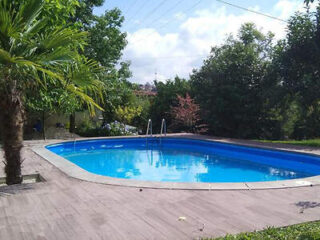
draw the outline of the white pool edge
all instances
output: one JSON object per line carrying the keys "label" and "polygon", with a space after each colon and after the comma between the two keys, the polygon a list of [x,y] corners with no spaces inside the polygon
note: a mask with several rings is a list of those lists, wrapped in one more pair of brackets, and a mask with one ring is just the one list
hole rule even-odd
{"label": "white pool edge", "polygon": [[[248,182],[226,183],[194,183],[172,182],[141,181],[139,180],[115,178],[91,173],[62,157],[45,148],[46,146],[52,144],[41,144],[41,145],[30,147],[34,152],[52,164],[70,177],[90,182],[110,185],[143,188],[166,189],[195,190],[246,190],[269,189],[276,189],[287,188],[304,187],[320,185],[320,175],[306,178],[302,178],[290,180],[269,181],[259,182]],[[190,139],[212,141],[218,142],[216,139],[204,138],[198,135],[180,135],[174,134],[167,137],[187,137]],[[108,137],[102,138],[86,138],[81,140],[111,139],[113,138]],[[252,144],[241,144],[229,142],[231,144],[235,144],[243,146],[254,147]],[[278,150],[277,148],[267,147],[261,147],[259,148]],[[298,153],[300,151],[284,150],[289,152]],[[57,143],[70,142],[70,140],[66,141],[57,141]],[[131,137],[122,137],[115,137],[117,138],[133,138]],[[134,136],[137,138],[146,137],[144,136]],[[310,153],[312,154],[320,157],[319,154]],[[304,151],[300,153],[309,153]]]}

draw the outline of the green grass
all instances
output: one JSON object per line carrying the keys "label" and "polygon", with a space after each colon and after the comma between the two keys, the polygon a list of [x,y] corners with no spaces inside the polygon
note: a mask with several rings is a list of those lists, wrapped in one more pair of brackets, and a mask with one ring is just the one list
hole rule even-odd
{"label": "green grass", "polygon": [[[294,225],[288,227],[278,228],[269,228],[262,231],[247,233],[243,233],[236,235],[228,235],[224,237],[217,238],[213,238],[210,240],[320,240],[320,221],[312,222]],[[208,240],[210,239],[205,239]]]}
{"label": "green grass", "polygon": [[260,140],[258,141],[263,142],[280,143],[289,144],[305,146],[318,147],[320,147],[320,139],[310,139],[308,140],[288,140],[284,141],[276,140],[277,141],[271,140]]}

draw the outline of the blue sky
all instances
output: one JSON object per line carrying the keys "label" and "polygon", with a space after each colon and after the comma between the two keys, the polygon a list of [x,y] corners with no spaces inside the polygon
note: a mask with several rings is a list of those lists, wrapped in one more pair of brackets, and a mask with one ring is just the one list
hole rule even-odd
{"label": "blue sky", "polygon": [[[130,60],[133,74],[131,81],[140,83],[151,82],[155,79],[155,72],[157,72],[157,79],[161,81],[172,78],[176,75],[187,78],[194,68],[198,68],[209,53],[212,46],[221,44],[229,33],[236,35],[237,31],[242,24],[246,22],[253,22],[264,32],[271,31],[276,34],[276,40],[285,36],[285,23],[229,6],[220,2],[213,0],[112,0],[106,0],[103,6],[95,9],[94,11],[97,15],[101,14],[106,10],[118,7],[123,13],[125,20],[122,30],[128,33],[128,45],[124,51],[122,60]],[[304,9],[303,0],[225,0],[228,2],[238,5],[286,20],[296,11]]]}

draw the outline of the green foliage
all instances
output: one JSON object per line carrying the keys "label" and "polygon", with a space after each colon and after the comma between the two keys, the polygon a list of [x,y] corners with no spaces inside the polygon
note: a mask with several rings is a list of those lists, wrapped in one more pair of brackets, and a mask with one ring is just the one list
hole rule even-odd
{"label": "green foliage", "polygon": [[76,10],[80,7],[80,2],[77,0],[45,0],[45,3],[44,8],[40,16],[40,19],[44,17],[48,20],[49,24],[49,25],[58,26],[64,26],[68,24],[68,19],[69,21],[70,17],[75,15],[76,14]]}
{"label": "green foliage", "polygon": [[[103,70],[99,75],[99,80],[104,83],[99,89],[103,89],[101,98],[99,99],[94,98],[103,106],[104,112],[103,114],[104,122],[110,122],[116,120],[115,110],[120,106],[134,105],[134,96],[126,79],[132,76],[129,69],[130,63],[128,62],[119,62],[123,50],[127,43],[126,40],[126,34],[121,32],[120,28],[123,23],[124,19],[119,9],[114,9],[107,11],[102,16],[95,16],[93,13],[93,8],[102,5],[104,1],[102,0],[82,0],[74,15],[70,18],[72,22],[80,23],[80,28],[86,30],[88,33],[88,43],[84,49],[84,54],[87,58],[92,59],[98,62]],[[114,67],[119,64],[120,68]]]}
{"label": "green foliage", "polygon": [[[291,129],[286,137],[293,138],[307,138],[319,136],[320,126],[320,114],[319,101],[320,77],[318,73],[320,61],[320,43],[319,38],[320,34],[319,22],[315,20],[320,17],[320,8],[317,8],[315,13],[310,12],[304,13],[296,13],[290,20],[288,25],[287,36],[285,40],[279,42],[275,48],[272,65],[272,74],[278,81],[281,86],[284,97],[277,99],[282,104],[282,108],[289,114],[282,117],[289,122],[282,122],[282,127],[285,133],[289,125]],[[292,106],[295,106],[293,110]]]}
{"label": "green foliage", "polygon": [[31,0],[16,6],[18,10],[15,10],[7,1],[3,0],[0,3],[0,36],[0,66],[1,70],[0,91],[11,91],[13,86],[23,94],[28,89],[35,89],[38,87],[45,89],[48,82],[62,84],[68,87],[72,87],[74,83],[65,81],[60,70],[69,64],[77,54],[77,48],[83,46],[86,38],[86,34],[73,29],[56,27],[54,30],[44,31],[47,23],[45,19],[38,19],[41,13],[44,5],[42,1],[36,0]]}
{"label": "green foliage", "polygon": [[119,79],[116,74],[109,74],[103,79],[102,79],[105,85],[104,101],[103,105],[104,111],[103,115],[105,123],[106,122],[110,122],[115,120],[116,119],[115,110],[120,106],[124,106],[129,105],[135,101],[135,97],[130,87],[126,81],[119,80]]}
{"label": "green foliage", "polygon": [[94,137],[115,136],[122,136],[135,135],[137,134],[136,129],[128,129],[125,125],[121,123],[116,121],[106,125],[102,126],[98,123],[96,123],[88,119],[88,120],[82,122],[76,130],[75,132],[79,135],[83,137]]}
{"label": "green foliage", "polygon": [[289,19],[286,38],[273,44],[273,33],[263,35],[252,23],[244,24],[240,29],[237,40],[231,36],[222,46],[212,48],[211,56],[207,59],[199,70],[195,70],[191,76],[191,87],[196,100],[200,104],[204,121],[208,123],[210,132],[215,135],[221,136],[245,138],[282,139],[292,138],[298,139],[318,137],[320,130],[320,100],[319,96],[320,82],[319,68],[320,64],[320,27],[318,19],[320,18],[320,6],[315,12],[297,13]]}
{"label": "green foliage", "polygon": [[145,130],[147,126],[148,119],[150,118],[150,109],[152,104],[153,98],[141,96],[139,97],[135,97],[135,101],[134,104],[135,106],[139,106],[142,108],[141,113],[139,116],[135,116],[132,121],[132,125],[136,127],[141,131],[145,131]]}
{"label": "green foliage", "polygon": [[[249,233],[243,233],[236,235],[228,235],[224,237],[216,238],[210,240],[269,240],[273,239],[282,240],[315,240],[320,239],[320,222],[311,222],[292,226],[280,228],[273,228],[271,227],[261,231]],[[210,239],[205,239],[208,240]]]}
{"label": "green foliage", "polygon": [[249,23],[242,26],[239,33],[239,39],[234,39],[232,36],[227,39],[226,43],[219,47],[212,47],[211,56],[205,61],[202,67],[191,75],[191,84],[193,93],[203,112],[203,119],[209,126],[210,132],[216,135],[223,136],[244,138],[257,137],[261,131],[260,120],[263,114],[264,94],[263,86],[265,85],[268,66],[270,61],[270,52],[273,34],[264,35],[256,29],[254,24]]}
{"label": "green foliage", "polygon": [[120,122],[127,124],[131,124],[132,121],[135,117],[140,116],[140,115],[142,111],[142,107],[140,106],[135,107],[129,106],[123,106],[125,107],[118,106],[118,107],[115,111],[116,116]]}
{"label": "green foliage", "polygon": [[87,29],[89,35],[89,39],[87,47],[85,49],[85,55],[88,57],[97,61],[103,66],[109,68],[113,68],[122,55],[122,51],[127,44],[126,39],[126,34],[121,32],[120,28],[124,20],[124,16],[121,16],[121,11],[118,9],[114,9],[109,11],[106,11],[104,15],[99,16],[95,16],[93,23]]}
{"label": "green foliage", "polygon": [[[174,80],[168,80],[164,83],[162,82],[154,82],[157,90],[157,94],[153,101],[150,109],[151,115],[152,120],[155,131],[159,131],[161,124],[161,119],[165,118],[167,122],[167,126],[172,125],[173,116],[170,114],[170,110],[171,106],[176,105],[178,101],[177,100],[177,95],[184,96],[190,91],[190,85],[188,81],[180,78],[176,76]],[[170,131],[175,131],[175,129],[167,129]]]}
{"label": "green foliage", "polygon": [[307,140],[284,140],[286,141],[280,140],[260,140],[261,142],[265,142],[278,143],[289,144],[305,146],[316,147],[320,147],[320,139],[309,139]]}
{"label": "green foliage", "polygon": [[95,16],[93,13],[94,6],[95,7],[103,6],[104,0],[77,0],[78,4],[78,6],[76,9],[75,14],[72,14],[70,17],[70,21],[74,23],[80,23],[82,27],[88,27],[92,22],[95,17]]}

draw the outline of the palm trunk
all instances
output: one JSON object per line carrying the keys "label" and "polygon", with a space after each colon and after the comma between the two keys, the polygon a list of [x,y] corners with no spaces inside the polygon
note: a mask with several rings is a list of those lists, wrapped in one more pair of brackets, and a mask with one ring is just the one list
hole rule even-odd
{"label": "palm trunk", "polygon": [[22,161],[21,156],[21,151],[23,144],[23,109],[21,101],[19,94],[11,95],[4,94],[4,96],[1,96],[0,103],[0,123],[2,127],[3,146],[5,158],[5,165],[6,181],[7,185],[18,184],[22,183],[21,166]]}

